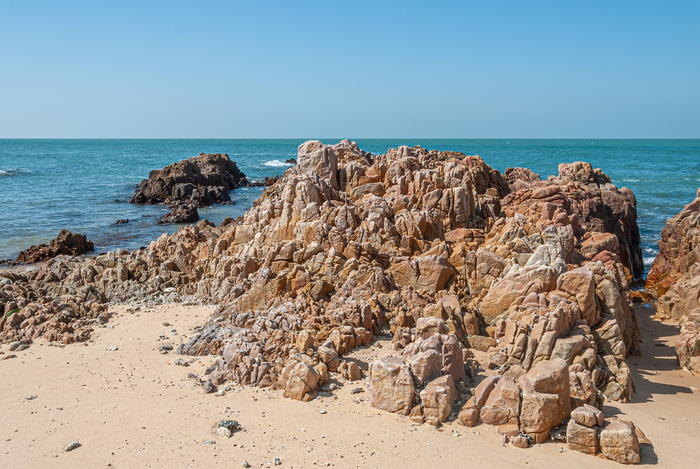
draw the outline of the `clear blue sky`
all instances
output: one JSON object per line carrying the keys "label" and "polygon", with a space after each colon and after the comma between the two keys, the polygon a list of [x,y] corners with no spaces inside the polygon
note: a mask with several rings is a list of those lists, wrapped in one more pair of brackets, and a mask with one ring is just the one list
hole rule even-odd
{"label": "clear blue sky", "polygon": [[46,137],[125,138],[389,137],[488,138],[700,138],[700,1],[396,1],[309,2],[305,1],[137,2],[0,0],[0,138]]}

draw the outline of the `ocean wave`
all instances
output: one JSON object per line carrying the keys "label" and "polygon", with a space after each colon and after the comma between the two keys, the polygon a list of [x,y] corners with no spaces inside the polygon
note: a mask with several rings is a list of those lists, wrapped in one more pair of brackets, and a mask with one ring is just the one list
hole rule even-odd
{"label": "ocean wave", "polygon": [[5,176],[11,176],[16,175],[19,171],[16,169],[4,169],[6,170],[0,169],[0,177]]}
{"label": "ocean wave", "polygon": [[284,167],[291,166],[291,164],[290,163],[286,163],[282,161],[275,159],[273,160],[267,161],[263,163],[264,166],[275,167]]}
{"label": "ocean wave", "polygon": [[643,262],[645,266],[649,266],[653,264],[655,257],[644,257],[643,260]]}
{"label": "ocean wave", "polygon": [[651,247],[644,247],[643,250],[646,253],[655,255],[659,253],[659,251],[658,250]]}

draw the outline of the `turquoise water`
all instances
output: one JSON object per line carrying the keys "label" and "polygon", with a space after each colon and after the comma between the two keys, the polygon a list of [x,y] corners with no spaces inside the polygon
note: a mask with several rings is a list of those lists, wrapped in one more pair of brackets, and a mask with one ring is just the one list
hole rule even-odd
{"label": "turquoise water", "polygon": [[[49,241],[63,228],[86,234],[96,244],[98,253],[119,248],[133,249],[146,245],[164,232],[175,232],[179,226],[158,226],[157,219],[168,210],[160,206],[136,206],[126,202],[137,184],[152,170],[201,153],[228,153],[251,180],[283,173],[287,166],[282,162],[296,156],[297,146],[305,140],[189,140],[0,140],[0,259],[13,257],[30,245]],[[645,261],[648,266],[656,253],[658,240],[665,221],[693,199],[700,184],[700,140],[485,140],[377,139],[357,141],[361,149],[377,154],[400,145],[420,145],[429,149],[451,150],[480,155],[491,166],[502,171],[509,167],[519,166],[531,168],[544,178],[556,173],[559,162],[588,161],[608,174],[616,185],[629,187],[636,194]],[[238,204],[211,207],[200,210],[200,216],[219,224],[226,216],[235,217],[244,213],[261,192],[261,188],[242,188],[232,192],[232,199]],[[115,220],[129,218],[130,224],[116,225]],[[321,139],[326,143],[336,143],[339,139]]]}

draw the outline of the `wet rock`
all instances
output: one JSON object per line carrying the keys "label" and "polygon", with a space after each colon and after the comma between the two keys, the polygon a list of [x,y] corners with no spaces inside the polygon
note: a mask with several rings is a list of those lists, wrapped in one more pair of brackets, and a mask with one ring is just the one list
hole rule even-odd
{"label": "wet rock", "polygon": [[148,179],[143,180],[133,196],[129,201],[138,204],[146,204],[169,203],[175,201],[190,202],[197,206],[203,206],[230,201],[229,191],[238,187],[249,185],[248,180],[233,161],[226,154],[200,154],[199,156],[187,159],[167,166],[160,170],[155,170],[150,173]]}
{"label": "wet rock", "polygon": [[199,214],[196,205],[192,203],[175,202],[170,204],[170,212],[167,214],[159,218],[158,224],[183,223],[196,223],[199,219]]}
{"label": "wet rock", "polygon": [[91,241],[87,240],[86,236],[78,233],[73,233],[64,229],[59,232],[57,237],[50,241],[50,245],[42,244],[38,246],[33,246],[19,254],[17,258],[17,262],[24,263],[29,263],[42,262],[56,257],[60,255],[77,256],[94,250],[94,245]]}

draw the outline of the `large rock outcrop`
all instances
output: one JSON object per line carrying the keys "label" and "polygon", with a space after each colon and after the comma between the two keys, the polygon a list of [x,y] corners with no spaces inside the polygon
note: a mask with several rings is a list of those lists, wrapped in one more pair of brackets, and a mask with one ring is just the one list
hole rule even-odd
{"label": "large rock outcrop", "polygon": [[188,294],[219,305],[214,319],[177,351],[184,354],[216,354],[221,356],[206,374],[215,386],[227,381],[280,389],[290,398],[311,399],[330,373],[342,370],[351,377],[343,357],[358,346],[371,344],[378,335],[391,334],[395,356],[369,364],[370,400],[373,405],[437,425],[450,416],[473,382],[471,344],[489,353],[484,365],[503,378],[462,412],[469,423],[476,417],[513,426],[540,441],[573,407],[609,399],[628,399],[633,389],[625,355],[638,352],[639,331],[630,303],[629,283],[642,274],[635,198],[628,189],[617,189],[603,173],[582,162],[560,166],[559,175],[544,180],[527,169],[513,168],[502,175],[477,156],[405,147],[390,150],[384,155],[369,155],[347,140],[331,146],[313,140],[300,146],[296,165],[264,193],[244,216],[217,227],[205,221],[160,238],[139,251],[111,253],[86,260],[59,258],[38,270],[12,279],[0,291],[0,306],[17,305],[22,317],[0,325],[0,339],[43,336],[48,315],[35,313],[32,305],[46,305],[53,298],[81,298],[58,308],[74,308],[76,317],[90,318],[105,302]]}
{"label": "large rock outcrop", "polygon": [[138,204],[150,204],[169,203],[177,201],[193,203],[197,206],[203,206],[230,201],[229,191],[238,187],[250,185],[246,177],[226,154],[200,154],[199,156],[171,164],[160,170],[152,170],[148,178],[143,180],[133,196],[129,201]]}

